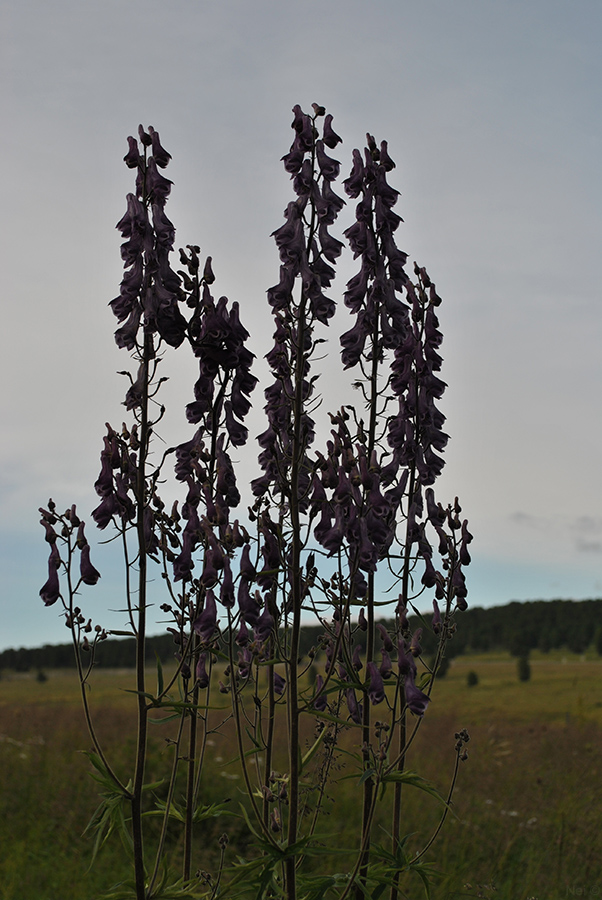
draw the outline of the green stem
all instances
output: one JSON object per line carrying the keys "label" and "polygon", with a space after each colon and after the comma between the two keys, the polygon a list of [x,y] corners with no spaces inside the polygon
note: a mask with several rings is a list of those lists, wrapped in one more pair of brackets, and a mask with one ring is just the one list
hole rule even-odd
{"label": "green stem", "polygon": [[140,442],[137,479],[137,533],[139,553],[138,564],[138,616],[136,646],[136,680],[138,716],[136,761],[131,803],[132,817],[132,832],[134,851],[135,887],[137,900],[146,900],[143,833],[142,822],[142,797],[147,747],[148,711],[144,694],[146,690],[145,675],[147,558],[144,528],[144,516],[146,505],[146,464],[150,432],[148,413],[148,368],[150,360],[154,357],[154,348],[152,335],[146,332],[144,341],[143,360],[146,369],[140,415]]}

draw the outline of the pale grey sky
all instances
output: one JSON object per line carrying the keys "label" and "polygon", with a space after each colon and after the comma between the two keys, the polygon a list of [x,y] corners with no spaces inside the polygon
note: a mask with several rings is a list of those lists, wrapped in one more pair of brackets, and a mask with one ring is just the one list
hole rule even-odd
{"label": "pale grey sky", "polygon": [[[362,147],[366,130],[387,141],[397,167],[391,181],[401,192],[399,245],[428,269],[442,296],[444,379],[450,384],[443,405],[451,438],[439,497],[459,495],[474,534],[469,603],[481,605],[541,597],[586,597],[602,595],[602,478],[598,461],[602,440],[602,307],[600,302],[602,7],[598,0],[278,0],[52,0],[5,0],[1,15],[3,205],[0,278],[3,316],[0,472],[0,647],[64,640],[67,634],[53,610],[44,611],[36,593],[46,577],[46,548],[35,510],[52,495],[60,507],[75,501],[89,517],[105,421],[121,422],[122,381],[114,373],[128,361],[113,345],[114,320],[106,304],[116,295],[121,275],[117,223],[133,180],[121,160],[139,122],[154,125],[174,159],[167,173],[175,183],[167,211],[177,227],[177,246],[198,242],[214,259],[219,292],[239,301],[260,357],[268,348],[271,329],[264,291],[278,279],[278,256],[269,234],[280,225],[291,187],[279,161],[290,145],[291,106],[324,103],[344,141],[337,154],[345,177],[353,147]],[[166,427],[170,442],[190,434],[180,410],[187,401],[194,367],[174,356],[166,360],[175,407]],[[112,563],[106,562],[104,579],[87,595],[95,610],[119,603]],[[353,267],[347,262],[331,294],[338,296]],[[103,550],[97,549],[92,559],[103,572]],[[352,214],[352,203],[341,217],[341,229]],[[330,336],[333,357],[338,343],[334,328]],[[257,394],[256,434],[262,428]]]}

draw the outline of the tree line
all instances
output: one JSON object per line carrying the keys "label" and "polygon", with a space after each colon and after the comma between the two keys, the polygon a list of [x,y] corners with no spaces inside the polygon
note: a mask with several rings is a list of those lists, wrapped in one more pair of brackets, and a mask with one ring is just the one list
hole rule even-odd
{"label": "tree line", "polygon": [[[488,608],[473,607],[463,612],[458,623],[458,629],[446,650],[449,658],[471,652],[506,651],[517,657],[526,657],[534,649],[544,652],[565,647],[569,652],[582,653],[593,645],[602,656],[602,598],[579,601],[557,599],[522,602],[514,601],[503,606]],[[70,643],[32,648],[8,649],[0,653],[0,669],[20,670],[70,668],[74,666],[73,647]],[[106,668],[133,668],[135,664],[135,639],[108,639],[97,645],[95,663]],[[178,649],[170,633],[149,637],[146,652],[147,661],[151,665],[158,657],[164,665],[173,660]],[[300,654],[306,657],[319,650],[323,629],[319,626],[306,626],[301,629]],[[435,638],[430,629],[431,615],[409,617],[412,630],[423,624],[422,648],[427,656],[435,651]]]}

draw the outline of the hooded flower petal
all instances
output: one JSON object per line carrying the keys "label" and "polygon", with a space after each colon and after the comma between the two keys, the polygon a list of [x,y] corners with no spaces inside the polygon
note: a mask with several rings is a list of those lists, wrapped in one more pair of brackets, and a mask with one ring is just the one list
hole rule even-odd
{"label": "hooded flower petal", "polygon": [[49,575],[47,581],[40,590],[40,595],[46,606],[53,605],[60,596],[60,588],[58,570],[61,561],[58,549],[55,542],[51,546],[51,551],[48,562],[48,571]]}
{"label": "hooded flower petal", "polygon": [[81,549],[80,558],[80,573],[83,583],[87,585],[95,585],[101,577],[100,574],[90,562],[90,547],[87,542]]}
{"label": "hooded flower petal", "polygon": [[368,693],[371,703],[374,705],[381,703],[385,698],[385,694],[383,680],[378,668],[374,662],[369,662],[367,665],[367,671],[370,677]]}
{"label": "hooded flower petal", "polygon": [[423,693],[420,689],[416,687],[413,674],[407,674],[405,680],[404,689],[406,702],[409,709],[413,714],[422,717],[426,710],[427,706],[430,701],[429,697]]}

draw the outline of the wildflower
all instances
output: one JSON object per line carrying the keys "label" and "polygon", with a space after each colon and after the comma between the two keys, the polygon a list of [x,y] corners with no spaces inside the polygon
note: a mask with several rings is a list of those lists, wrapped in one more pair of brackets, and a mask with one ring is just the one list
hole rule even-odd
{"label": "wildflower", "polygon": [[420,640],[422,635],[422,628],[417,628],[412,637],[410,647],[410,651],[412,656],[416,657],[420,656],[422,652],[422,648],[420,644]]}
{"label": "wildflower", "polygon": [[194,630],[201,638],[203,642],[208,643],[212,639],[214,634],[217,629],[217,609],[214,595],[212,590],[208,590],[206,593],[205,601],[203,610],[193,624]]}
{"label": "wildflower", "polygon": [[87,585],[95,585],[101,577],[100,574],[90,562],[90,547],[87,541],[81,549],[80,556],[80,573],[83,583]]}
{"label": "wildflower", "polygon": [[374,662],[369,662],[367,665],[367,670],[370,676],[370,680],[368,689],[368,693],[371,703],[374,705],[381,703],[385,698],[385,694],[382,676],[379,671]]}
{"label": "wildflower", "polygon": [[51,550],[48,562],[48,580],[39,591],[40,595],[46,606],[52,605],[56,602],[60,595],[60,586],[59,582],[58,571],[61,561],[58,549],[56,543],[51,544]]}
{"label": "wildflower", "polygon": [[410,711],[415,715],[422,717],[426,710],[427,706],[431,699],[421,691],[415,684],[413,673],[408,673],[405,678],[404,688],[406,703]]}
{"label": "wildflower", "polygon": [[362,720],[362,705],[358,704],[355,692],[352,687],[346,690],[346,699],[350,717],[355,724],[361,724]]}
{"label": "wildflower", "polygon": [[200,689],[205,689],[209,684],[209,677],[206,671],[206,664],[207,654],[202,652],[199,656],[196,667],[195,673],[197,685]]}
{"label": "wildflower", "polygon": [[285,679],[276,672],[274,672],[273,678],[274,692],[278,695],[282,695],[286,687],[286,683]]}

